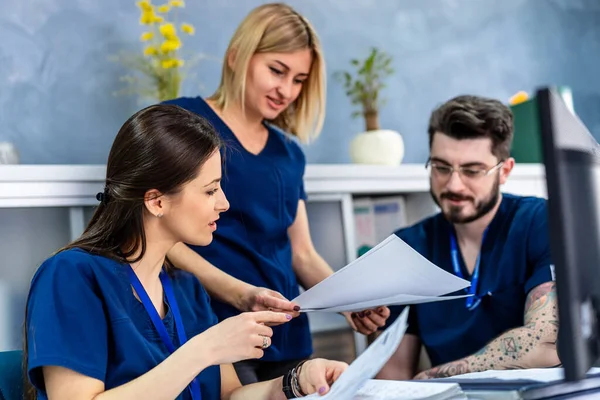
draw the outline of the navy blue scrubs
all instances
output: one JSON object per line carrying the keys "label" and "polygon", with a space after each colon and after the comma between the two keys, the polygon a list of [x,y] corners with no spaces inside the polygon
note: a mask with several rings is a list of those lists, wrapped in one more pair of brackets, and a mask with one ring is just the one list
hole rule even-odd
{"label": "navy blue scrubs", "polygon": [[[224,163],[222,187],[230,203],[230,210],[221,214],[213,241],[208,247],[189,246],[204,258],[223,271],[247,283],[277,291],[288,299],[292,299],[299,295],[298,283],[292,267],[292,250],[287,231],[295,219],[299,202],[306,199],[303,182],[306,161],[302,150],[291,137],[268,125],[268,140],[263,150],[257,156],[245,150],[232,131],[201,97],[176,99],[165,103],[178,105],[209,120],[225,141],[227,146],[223,152]],[[312,354],[312,342],[306,314],[302,314],[290,322],[273,328],[272,344],[266,351],[262,361],[286,361],[307,358]],[[238,310],[228,304],[213,300],[213,308],[220,320],[239,314]]]}
{"label": "navy blue scrubs", "polygon": [[[483,300],[473,311],[466,308],[466,300],[462,299],[410,306],[408,333],[416,334],[420,337],[434,366],[466,357],[478,351],[499,335],[509,330],[523,325],[525,300],[529,291],[539,285],[553,280],[553,266],[550,256],[547,208],[545,199],[504,194],[501,204],[486,233],[480,255],[480,274],[476,292]],[[454,228],[440,213],[413,226],[397,231],[396,235],[437,266],[454,274],[450,253],[450,236]],[[391,307],[392,314],[387,324],[391,324],[401,312],[402,307]],[[471,279],[463,260],[459,257],[460,266],[463,277]],[[466,294],[462,291],[453,294]]]}
{"label": "navy blue scrubs", "polygon": [[[107,258],[91,254],[79,249],[71,249],[57,254],[45,261],[37,271],[32,281],[27,304],[28,360],[28,377],[37,390],[39,399],[47,399],[42,370],[43,366],[61,366],[104,382],[106,390],[117,387],[133,380],[154,368],[170,355],[154,326],[145,308],[134,296],[128,274],[129,267]],[[197,279],[188,273],[176,269],[170,278],[188,340],[216,324],[218,320],[211,309],[209,297]],[[198,375],[203,400],[220,400],[220,366],[210,366]],[[174,324],[173,314],[169,306],[163,320],[173,343],[178,347],[179,343]],[[191,399],[189,390],[185,390],[177,399]]]}

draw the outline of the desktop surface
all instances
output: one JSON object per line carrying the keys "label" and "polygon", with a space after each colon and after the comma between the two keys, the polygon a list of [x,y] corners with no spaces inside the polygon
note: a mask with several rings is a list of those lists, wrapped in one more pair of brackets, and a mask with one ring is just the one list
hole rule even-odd
{"label": "desktop surface", "polygon": [[498,371],[488,371],[481,373],[468,374],[447,378],[430,380],[429,382],[457,383],[468,398],[475,398],[481,400],[512,399],[533,400],[550,399],[554,400],[571,399],[584,399],[591,398],[600,399],[600,369],[596,368],[591,369],[585,379],[574,382],[568,382],[563,380],[564,372],[563,368]]}

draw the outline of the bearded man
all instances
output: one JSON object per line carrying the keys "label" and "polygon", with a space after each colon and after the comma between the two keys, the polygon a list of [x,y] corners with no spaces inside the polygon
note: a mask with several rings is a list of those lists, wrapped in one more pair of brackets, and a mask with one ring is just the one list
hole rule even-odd
{"label": "bearded man", "polygon": [[[517,196],[500,192],[500,186],[506,182],[515,163],[509,154],[513,135],[513,117],[509,108],[497,100],[473,96],[460,96],[450,100],[432,112],[428,128],[430,155],[427,165],[430,176],[430,193],[441,212],[407,228],[397,231],[396,235],[437,266],[471,282],[471,286],[460,293],[473,295],[467,298],[410,306],[408,331],[394,355],[377,376],[381,379],[420,379],[444,377],[493,369],[537,368],[560,365],[556,349],[558,318],[553,266],[550,255],[547,208],[546,200],[542,198]],[[426,350],[433,368],[423,371],[416,371],[422,345]],[[392,314],[387,323],[388,327],[401,311],[402,307],[392,307]]]}

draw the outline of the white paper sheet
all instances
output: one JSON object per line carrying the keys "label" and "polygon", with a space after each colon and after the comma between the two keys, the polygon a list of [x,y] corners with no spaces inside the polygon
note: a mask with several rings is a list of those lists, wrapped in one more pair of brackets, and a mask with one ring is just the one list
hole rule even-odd
{"label": "white paper sheet", "polygon": [[[564,368],[536,368],[534,369],[500,370],[491,370],[480,372],[469,373],[441,379],[441,380],[446,379],[497,379],[510,381],[519,380],[531,380],[545,383],[549,382],[562,380],[564,377]],[[600,374],[600,368],[592,368],[588,371],[588,375]]]}
{"label": "white paper sheet", "polygon": [[302,308],[301,312],[347,312],[361,311],[363,310],[375,308],[380,306],[403,305],[419,304],[432,302],[443,301],[465,298],[473,295],[443,296],[444,297],[432,296],[421,296],[400,294],[395,296],[363,302],[334,307],[319,309],[312,309]]}
{"label": "white paper sheet", "polygon": [[435,297],[461,290],[470,286],[470,282],[460,278],[434,265],[394,234],[360,257],[310,289],[292,300],[303,309],[313,310],[344,306],[402,295]]}
{"label": "white paper sheet", "polygon": [[353,400],[451,400],[467,399],[467,397],[462,391],[459,385],[455,383],[433,383],[425,382],[403,381],[379,380],[369,380],[359,391]]}
{"label": "white paper sheet", "polygon": [[331,387],[329,392],[325,395],[321,396],[317,393],[303,398],[317,398],[325,400],[352,400],[362,386],[370,379],[374,377],[394,353],[399,345],[403,337],[407,327],[407,320],[409,307],[406,307],[394,323],[388,328],[358,357],[351,364]]}

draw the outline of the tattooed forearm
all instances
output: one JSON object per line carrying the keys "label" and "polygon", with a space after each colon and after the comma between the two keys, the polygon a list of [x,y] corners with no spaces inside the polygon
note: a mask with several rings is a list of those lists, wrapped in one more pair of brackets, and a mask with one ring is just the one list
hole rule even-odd
{"label": "tattooed forearm", "polygon": [[555,345],[558,331],[558,318],[555,283],[547,282],[536,287],[528,294],[524,312],[524,326],[508,331],[493,341],[477,353],[467,358],[471,370],[476,371],[491,369],[501,369],[543,367],[557,364],[557,358]]}
{"label": "tattooed forearm", "polygon": [[479,351],[468,357],[436,367],[417,375],[416,379],[452,376],[469,372],[476,372],[494,369],[511,369],[545,367],[554,366],[560,363],[556,351],[556,343],[558,328],[558,315],[556,297],[556,291],[554,282],[549,282],[538,286],[529,293],[524,312],[524,326],[510,330],[499,336]]}
{"label": "tattooed forearm", "polygon": [[548,282],[538,286],[531,290],[527,297],[524,317],[525,324],[532,323],[542,320],[553,321],[558,321],[557,303],[556,296],[556,287],[555,282]]}
{"label": "tattooed forearm", "polygon": [[466,373],[471,372],[468,365],[467,361],[463,359],[436,367],[423,372],[415,377],[415,379],[428,379],[449,377]]}
{"label": "tattooed forearm", "polygon": [[501,350],[506,357],[510,357],[514,359],[518,356],[521,348],[522,348],[520,344],[517,340],[517,338],[509,336],[501,340],[500,344]]}

